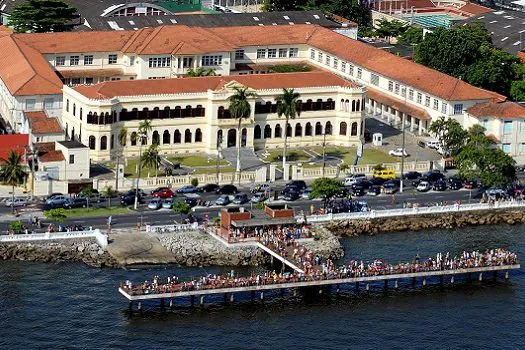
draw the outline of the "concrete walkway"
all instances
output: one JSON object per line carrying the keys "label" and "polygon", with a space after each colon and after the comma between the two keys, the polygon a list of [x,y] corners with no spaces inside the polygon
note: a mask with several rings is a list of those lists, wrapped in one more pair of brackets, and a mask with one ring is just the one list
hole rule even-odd
{"label": "concrete walkway", "polygon": [[143,232],[125,231],[109,235],[109,243],[107,249],[108,253],[122,265],[153,264],[160,264],[175,263],[175,259],[174,255],[161,245],[159,241],[154,237]]}

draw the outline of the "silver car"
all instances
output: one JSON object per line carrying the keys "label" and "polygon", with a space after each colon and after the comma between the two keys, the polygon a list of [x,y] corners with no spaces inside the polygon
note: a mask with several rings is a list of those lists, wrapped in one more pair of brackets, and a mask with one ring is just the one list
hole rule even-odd
{"label": "silver car", "polygon": [[173,203],[173,199],[165,199],[162,203],[162,208],[165,209],[172,209]]}
{"label": "silver car", "polygon": [[27,206],[28,204],[28,203],[27,199],[23,198],[15,198],[13,199],[8,199],[6,202],[6,206],[8,207],[12,207],[10,206],[16,207]]}
{"label": "silver car", "polygon": [[148,204],[148,209],[155,210],[157,210],[161,208],[162,204],[162,200],[158,199],[152,199]]}

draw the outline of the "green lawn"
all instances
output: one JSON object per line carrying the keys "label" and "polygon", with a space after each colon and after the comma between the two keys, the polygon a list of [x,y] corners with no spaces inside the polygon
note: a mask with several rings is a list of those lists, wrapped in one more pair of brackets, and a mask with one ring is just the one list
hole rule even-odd
{"label": "green lawn", "polygon": [[[77,217],[105,216],[124,214],[130,213],[130,210],[126,207],[113,207],[109,208],[98,208],[88,209],[84,208],[72,209],[66,209],[65,211],[68,218]],[[113,199],[117,202],[118,202],[118,199]]]}
{"label": "green lawn", "polygon": [[[186,156],[168,157],[169,160],[175,163],[180,163],[182,166],[195,168],[197,173],[205,173],[211,171],[209,167],[215,167],[217,164],[216,158],[210,156],[210,160],[208,163],[208,156],[200,155],[195,155],[191,156]],[[136,169],[138,158],[131,158],[127,160],[127,164],[124,171],[126,176],[136,177]],[[147,177],[149,172],[150,177],[154,177],[156,173],[154,168],[146,167],[141,169],[141,178]],[[218,165],[228,165],[229,163],[225,160],[220,160]],[[157,173],[158,176],[165,176],[165,173],[159,169]],[[206,167],[202,171],[197,167]]]}
{"label": "green lawn", "polygon": [[[217,166],[217,160],[215,156],[197,155],[192,155],[190,156],[186,156],[168,157],[169,160],[175,163],[179,163],[183,166],[191,167],[210,166]],[[228,162],[225,160],[219,160],[219,165],[228,165]]]}
{"label": "green lawn", "polygon": [[[363,152],[363,157],[359,160],[359,164],[369,164],[392,163],[398,162],[401,160],[398,158],[389,156],[388,154],[376,149],[365,148]],[[331,147],[326,147],[325,152],[327,156],[336,157],[343,159],[345,163],[349,164],[353,164],[355,158],[356,152],[356,148],[349,148],[337,147],[329,146]],[[321,155],[323,151],[321,147],[316,147],[312,150]]]}
{"label": "green lawn", "polygon": [[[136,177],[136,168],[138,160],[138,158],[136,159],[128,159],[124,171],[126,177],[130,176],[132,177]],[[141,176],[141,178],[143,178],[147,177],[149,171],[150,176],[154,177],[156,173],[154,168],[147,167],[143,167],[140,172]],[[157,171],[158,176],[163,176],[166,174],[162,171],[158,170]]]}
{"label": "green lawn", "polygon": [[[287,162],[296,162],[294,161],[305,162],[307,161],[312,157],[302,150],[293,149],[287,151]],[[269,150],[267,151],[269,155],[264,159],[267,161],[272,162],[282,162],[282,149],[275,149],[273,150]]]}

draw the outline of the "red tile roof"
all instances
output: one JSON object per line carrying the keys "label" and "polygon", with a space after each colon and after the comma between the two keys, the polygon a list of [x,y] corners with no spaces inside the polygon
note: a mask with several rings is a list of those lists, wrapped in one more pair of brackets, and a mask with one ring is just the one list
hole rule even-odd
{"label": "red tile roof", "polygon": [[[11,151],[14,150],[17,154],[22,155],[24,154],[26,149],[29,145],[29,134],[8,134],[4,135],[0,135],[0,164],[2,161],[1,159],[7,159]],[[24,161],[24,159],[21,160]]]}
{"label": "red tile roof", "polygon": [[368,88],[368,92],[367,94],[369,98],[374,100],[380,103],[391,107],[404,113],[408,114],[421,120],[430,120],[431,118],[427,111],[423,108],[418,107],[407,103],[403,100],[389,96],[374,89]]}
{"label": "red tile roof", "polygon": [[63,153],[59,150],[55,150],[55,142],[42,142],[34,144],[38,158],[39,162],[52,162],[61,161],[65,160]]}
{"label": "red tile roof", "polygon": [[499,103],[491,102],[480,103],[473,106],[467,109],[467,112],[471,115],[477,117],[492,117],[501,119],[505,119],[516,118],[525,119],[525,107],[524,107],[517,103],[508,101]]}
{"label": "red tile roof", "polygon": [[317,71],[313,72],[289,73],[225,76],[217,76],[190,78],[180,78],[156,80],[139,80],[117,81],[108,81],[93,85],[82,85],[74,87],[73,89],[85,96],[92,99],[106,99],[118,96],[153,95],[168,94],[191,93],[205,92],[209,90],[220,90],[227,84],[234,81],[240,84],[256,90],[290,88],[322,87],[329,86],[346,86],[358,87],[358,85],[345,80],[331,73]]}
{"label": "red tile roof", "polygon": [[460,7],[460,10],[468,13],[474,16],[479,15],[486,13],[492,12],[492,9],[473,3],[469,2],[467,2],[464,6]]}
{"label": "red tile roof", "polygon": [[53,117],[48,117],[44,111],[37,111],[33,112],[24,112],[25,116],[28,118],[32,134],[51,134],[62,133],[63,129],[57,119]]}

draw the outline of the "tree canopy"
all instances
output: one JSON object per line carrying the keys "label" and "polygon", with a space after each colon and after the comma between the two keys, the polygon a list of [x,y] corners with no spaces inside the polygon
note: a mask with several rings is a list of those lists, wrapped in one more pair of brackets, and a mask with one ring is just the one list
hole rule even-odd
{"label": "tree canopy", "polygon": [[420,44],[423,40],[423,30],[422,28],[410,26],[402,33],[398,37],[398,41],[401,43],[409,44],[414,45]]}
{"label": "tree canopy", "polygon": [[21,160],[21,156],[14,151],[10,151],[7,159],[0,159],[3,164],[1,165],[0,170],[0,178],[2,178],[3,182],[14,187],[21,184],[26,174],[22,167]]}
{"label": "tree canopy", "polygon": [[397,20],[388,20],[383,18],[378,21],[378,25],[375,32],[378,37],[388,38],[389,40],[393,37],[397,37],[406,32],[408,28],[407,24]]}
{"label": "tree canopy", "polygon": [[9,25],[13,27],[16,32],[37,32],[64,31],[68,22],[76,18],[76,9],[68,3],[61,0],[27,0],[27,1],[14,7],[9,19]]}
{"label": "tree canopy", "polygon": [[436,120],[432,122],[429,128],[429,132],[436,137],[441,144],[444,150],[448,151],[453,156],[457,154],[465,144],[466,132],[458,121],[452,118],[446,119],[443,117],[441,117]]}
{"label": "tree canopy", "polygon": [[522,70],[519,58],[494,47],[490,34],[481,22],[474,22],[469,24],[450,28],[439,28],[431,33],[427,33],[421,43],[416,47],[414,60],[419,63],[442,72],[464,80],[476,86],[494,91],[509,96],[513,82],[522,79]]}
{"label": "tree canopy", "polygon": [[340,180],[333,178],[318,178],[313,182],[311,187],[312,191],[310,195],[311,198],[323,198],[324,202],[324,206],[326,209],[326,205],[329,198],[337,194],[341,189],[342,185]]}

